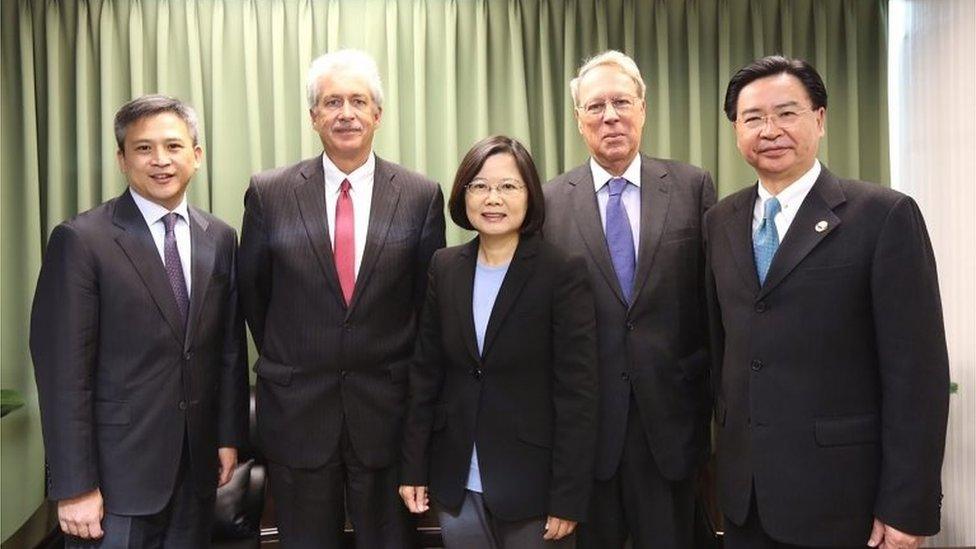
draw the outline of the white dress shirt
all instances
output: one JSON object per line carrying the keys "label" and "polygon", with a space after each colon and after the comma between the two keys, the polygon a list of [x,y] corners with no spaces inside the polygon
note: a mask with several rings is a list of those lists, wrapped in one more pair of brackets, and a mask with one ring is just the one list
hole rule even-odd
{"label": "white dress shirt", "polygon": [[340,193],[340,186],[343,180],[348,179],[350,183],[350,196],[353,205],[355,254],[354,269],[354,274],[358,277],[368,230],[375,168],[375,154],[371,151],[365,163],[348,174],[343,172],[329,159],[328,155],[323,153],[322,158],[325,180],[326,207],[330,239],[334,252],[335,244],[335,223],[336,207]]}
{"label": "white dress shirt", "polygon": [[[165,238],[165,225],[162,218],[172,212],[164,207],[143,197],[130,187],[129,191],[135,203],[148,225],[161,260],[165,266],[164,242]],[[171,211],[178,214],[178,219],[174,227],[174,234],[182,268],[187,287],[187,295],[190,296],[191,284],[191,239],[188,221],[188,205],[184,194],[180,204]]]}
{"label": "white dress shirt", "polygon": [[[622,193],[621,199],[631,227],[634,244],[635,259],[639,250],[639,239],[641,198],[640,194],[641,156],[639,153],[621,176],[629,182]],[[608,184],[609,180],[615,177],[591,158],[590,164],[602,225],[606,234],[606,209],[609,199],[609,189]]]}
{"label": "white dress shirt", "polygon": [[[819,176],[821,171],[821,165],[819,160],[815,160],[813,167],[798,179],[780,192],[776,197],[780,202],[781,210],[773,217],[780,243],[782,242],[800,207]],[[774,196],[760,183],[758,187],[758,195],[755,203],[752,230],[754,235],[763,219],[765,203]]]}

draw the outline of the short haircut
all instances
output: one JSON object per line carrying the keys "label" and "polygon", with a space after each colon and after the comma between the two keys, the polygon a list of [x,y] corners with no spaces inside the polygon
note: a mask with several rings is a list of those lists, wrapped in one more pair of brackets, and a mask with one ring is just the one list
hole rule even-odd
{"label": "short haircut", "polygon": [[167,112],[175,114],[186,123],[194,146],[198,146],[198,120],[197,115],[193,108],[176,98],[163,95],[154,94],[137,97],[119,108],[114,117],[114,132],[119,152],[124,152],[124,144],[127,131],[130,125],[141,119]]}
{"label": "short haircut", "polygon": [[344,49],[322,55],[313,61],[308,70],[306,83],[308,108],[313,110],[319,99],[319,89],[318,82],[322,77],[334,72],[347,71],[357,74],[365,80],[369,88],[374,103],[381,109],[383,102],[383,93],[381,80],[376,62],[370,55],[360,50],[350,49]]}
{"label": "short haircut", "polygon": [[498,154],[512,154],[520,175],[526,187],[527,197],[527,205],[526,216],[519,230],[520,234],[528,236],[536,233],[542,228],[545,218],[545,206],[541,182],[534,162],[530,154],[518,140],[502,135],[496,135],[485,138],[478,142],[466,153],[459,166],[453,182],[448,203],[448,207],[452,220],[460,227],[470,230],[474,228],[467,216],[465,198],[467,184],[471,182],[480,171],[488,157]]}
{"label": "short haircut", "polygon": [[641,76],[640,71],[633,59],[617,50],[608,50],[588,59],[580,68],[576,77],[570,81],[570,90],[574,105],[579,107],[579,87],[582,77],[591,70],[600,66],[612,66],[617,68],[632,79],[637,86],[640,100],[644,100],[646,92],[646,86]]}
{"label": "short haircut", "polygon": [[783,74],[789,74],[797,78],[805,88],[811,101],[813,110],[827,107],[827,92],[823,80],[814,67],[804,60],[796,58],[789,58],[779,55],[773,55],[756,59],[738,70],[731,79],[728,85],[724,103],[724,110],[727,117],[730,121],[736,121],[737,115],[737,102],[742,89],[757,79]]}

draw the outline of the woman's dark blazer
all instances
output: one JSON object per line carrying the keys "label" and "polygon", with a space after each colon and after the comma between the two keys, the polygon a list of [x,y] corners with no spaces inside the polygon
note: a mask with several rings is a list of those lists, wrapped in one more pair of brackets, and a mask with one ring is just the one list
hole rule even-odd
{"label": "woman's dark blazer", "polygon": [[535,236],[522,237],[493,306],[484,341],[484,352],[479,357],[472,313],[472,293],[479,241],[477,237],[468,244],[439,250],[432,259],[415,360],[410,369],[410,398],[405,428],[401,484],[429,486],[432,498],[448,509],[459,509],[463,499],[473,445],[476,441],[485,505],[496,518],[512,521],[550,515],[579,522],[586,515],[593,476],[598,407],[595,314],[585,263]]}

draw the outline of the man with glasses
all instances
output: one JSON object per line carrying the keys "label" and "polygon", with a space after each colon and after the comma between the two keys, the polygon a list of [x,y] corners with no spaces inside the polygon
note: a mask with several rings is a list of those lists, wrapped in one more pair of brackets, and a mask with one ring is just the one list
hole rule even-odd
{"label": "man with glasses", "polygon": [[570,84],[577,124],[592,156],[589,161],[546,184],[546,239],[585,257],[596,299],[600,381],[600,412],[595,484],[588,518],[580,525],[578,542],[581,547],[620,548],[629,537],[636,548],[685,548],[693,546],[694,479],[708,452],[710,405],[706,376],[707,366],[703,255],[700,224],[704,212],[715,202],[714,186],[708,172],[675,161],[654,159],[639,153],[645,116],[645,85],[634,61],[620,52],[608,51],[586,61]]}
{"label": "man with glasses", "polygon": [[321,56],[312,63],[307,79],[307,99],[312,126],[320,135],[325,152],[303,162],[254,175],[246,195],[239,266],[243,309],[260,355],[256,363],[258,432],[268,462],[281,543],[286,547],[341,547],[347,506],[358,547],[396,548],[409,545],[410,531],[397,491],[401,423],[406,404],[407,370],[414,346],[418,313],[424,299],[428,263],[434,251],[444,245],[443,195],[436,183],[374,155],[373,137],[382,115],[382,90],[376,62],[362,51],[344,50]]}
{"label": "man with glasses", "polygon": [[819,73],[805,61],[772,56],[753,61],[734,75],[728,86],[724,109],[733,126],[739,151],[756,172],[758,183],[723,200],[706,215],[705,234],[709,271],[709,300],[716,406],[719,504],[725,517],[726,549],[811,546],[913,548],[939,530],[941,490],[940,480],[948,407],[948,363],[935,263],[922,215],[911,197],[870,183],[839,179],[815,158],[826,123],[827,92]]}

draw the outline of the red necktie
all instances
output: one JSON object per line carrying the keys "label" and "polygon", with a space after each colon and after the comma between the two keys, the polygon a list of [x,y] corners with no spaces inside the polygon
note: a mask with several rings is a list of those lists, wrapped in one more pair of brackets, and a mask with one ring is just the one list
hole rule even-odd
{"label": "red necktie", "polygon": [[351,303],[355,282],[355,236],[353,204],[349,192],[351,187],[348,180],[343,180],[340,186],[340,194],[336,205],[335,220],[334,258],[340,284],[346,305]]}

